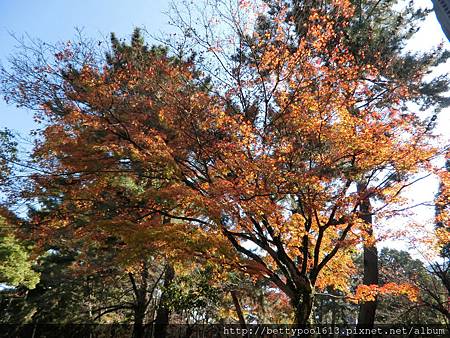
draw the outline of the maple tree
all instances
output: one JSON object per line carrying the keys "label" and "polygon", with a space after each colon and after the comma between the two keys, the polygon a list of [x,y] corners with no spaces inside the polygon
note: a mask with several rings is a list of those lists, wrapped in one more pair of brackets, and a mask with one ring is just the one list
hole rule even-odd
{"label": "maple tree", "polygon": [[[428,73],[432,64],[436,65],[445,63],[448,58],[448,52],[440,53],[440,57],[436,58],[432,51],[419,54],[405,50],[405,45],[409,40],[419,29],[421,22],[433,10],[417,8],[412,0],[400,6],[396,0],[355,0],[351,2],[354,7],[354,13],[344,30],[345,38],[349,53],[355,56],[355,62],[363,65],[377,59],[382,61],[377,64],[380,77],[370,79],[373,92],[370,100],[376,100],[378,109],[382,107],[389,108],[391,104],[389,95],[392,89],[386,83],[400,83],[419,94],[412,100],[424,110],[432,107],[436,113],[449,104],[449,98],[441,94],[448,92],[448,82],[445,75],[419,81],[410,81],[411,78],[415,78],[418,73]],[[288,14],[295,24],[295,33],[300,36],[304,33],[303,22],[311,13],[312,8],[317,7],[333,16],[333,7],[329,7],[326,1],[312,5],[310,1],[266,2],[274,14],[285,8],[289,8]],[[368,285],[378,285],[378,252],[375,240],[364,244],[364,273],[363,284]],[[357,322],[366,325],[374,324],[377,304],[376,300],[362,302]],[[372,215],[364,215],[367,225],[366,230],[367,236],[372,236],[374,232]],[[372,201],[368,198],[363,202],[365,210],[370,208]],[[433,115],[430,121],[430,127],[437,116]],[[359,188],[364,190],[364,182],[360,182]],[[270,24],[270,16],[264,25]]]}
{"label": "maple tree", "polygon": [[[360,122],[370,130],[368,122],[373,119],[371,127],[378,129],[372,134],[379,140],[348,142],[353,146],[359,144],[359,151],[368,159],[381,161],[355,170],[349,156],[348,166],[354,171],[349,183],[362,199],[355,203],[355,209],[366,226],[361,230],[366,238],[364,247],[373,248],[375,239],[371,233],[371,217],[377,210],[371,206],[370,200],[390,203],[395,200],[384,200],[383,193],[379,194],[373,178],[378,175],[381,188],[391,189],[388,195],[398,197],[401,187],[415,170],[412,166],[405,170],[398,168],[394,158],[388,158],[394,149],[388,150],[392,138],[405,136],[412,131],[408,129],[420,120],[417,115],[407,113],[405,105],[409,100],[417,102],[425,109],[430,106],[445,105],[448,100],[442,95],[447,87],[445,77],[435,78],[428,82],[423,77],[431,67],[446,60],[448,54],[440,48],[420,56],[409,53],[400,54],[404,41],[417,30],[417,23],[427,12],[414,12],[411,3],[406,10],[391,17],[385,15],[378,21],[368,16],[367,12],[379,14],[394,2],[384,1],[378,9],[380,2],[360,1],[358,11],[346,16],[338,11],[344,9],[331,0],[319,4],[310,2],[293,2],[301,7],[300,14],[289,12],[288,2],[268,2],[269,12],[260,11],[256,2],[242,2],[242,7],[247,7],[249,11],[244,14],[231,11],[223,14],[224,3],[217,1],[215,15],[222,18],[233,30],[231,37],[216,35],[206,19],[199,27],[189,27],[190,20],[184,20],[179,13],[178,22],[181,30],[194,36],[193,40],[213,55],[219,69],[204,67],[212,78],[219,77],[219,84],[225,93],[225,99],[239,106],[247,116],[260,118],[258,122],[264,127],[263,133],[272,127],[270,114],[281,120],[280,115],[298,107],[305,109],[313,101],[310,97],[317,97],[323,102],[317,106],[321,128],[324,118],[323,112],[338,110],[334,107],[325,107],[334,96],[328,94],[333,84],[348,95],[342,101],[347,112],[356,119],[352,121],[355,129],[361,128],[357,118],[365,119]],[[378,291],[387,291],[392,285],[381,287],[373,285],[359,289],[366,300],[371,300]],[[311,18],[316,19],[320,28],[331,26],[334,31],[329,37],[323,37],[320,32],[311,33]],[[430,120],[422,122],[422,132],[417,131],[416,137],[420,139],[430,132],[435,116]],[[411,119],[405,129],[398,124],[389,112]],[[322,129],[313,130],[309,150],[319,143]],[[317,67],[312,80],[304,74],[305,68],[315,61]],[[245,16],[256,17],[257,28],[253,31],[246,26]],[[381,145],[387,146],[387,153],[366,153]],[[280,121],[284,128],[299,127],[290,119]],[[303,135],[310,115],[305,114],[300,118]],[[341,69],[339,76],[341,83],[326,71]],[[280,105],[277,95],[280,91],[284,95],[286,106]],[[327,163],[323,166],[329,176],[333,175],[332,167]],[[318,157],[329,151],[327,147],[317,148]],[[342,69],[355,71],[347,79],[342,74]],[[334,172],[347,177],[344,166]],[[377,274],[378,268],[364,264]],[[308,90],[311,83],[316,86],[312,91],[313,95]],[[342,138],[352,134],[342,130]],[[333,59],[344,55],[344,59],[337,62]],[[309,163],[317,165],[314,155]],[[371,315],[373,320],[375,310],[372,306]],[[205,26],[203,35],[198,32]],[[304,69],[298,72],[297,65]],[[327,86],[327,75],[331,84]],[[353,92],[351,85],[352,81],[355,86]],[[302,101],[302,94],[308,97]],[[386,122],[378,125],[383,118]],[[358,38],[365,34],[365,39]],[[343,82],[343,89],[338,86]]]}
{"label": "maple tree", "polygon": [[[40,235],[66,229],[87,246],[94,242],[104,243],[113,235],[126,247],[127,260],[139,259],[144,251],[157,250],[169,258],[192,257],[207,259],[265,277],[288,297],[298,324],[308,324],[316,291],[330,287],[350,294],[348,279],[355,271],[352,257],[359,243],[373,243],[373,236],[367,235],[368,217],[397,215],[408,205],[400,193],[414,182],[417,171],[432,169],[431,160],[443,150],[434,145],[430,122],[406,108],[406,103],[422,96],[415,88],[395,79],[385,81],[382,70],[387,61],[378,54],[364,60],[364,51],[351,53],[345,33],[355,9],[348,0],[327,1],[327,12],[313,6],[302,22],[303,35],[294,34],[295,24],[283,7],[271,17],[270,24],[254,14],[258,7],[246,7],[244,2],[227,19],[231,24],[231,38],[218,40],[214,34],[203,37],[189,27],[184,31],[203,51],[202,57],[210,56],[219,66],[218,72],[194,56],[171,57],[164,48],[144,46],[138,33],[133,35],[131,47],[112,39],[113,52],[103,60],[82,52],[77,44],[69,44],[55,54],[54,62],[35,65],[28,59],[15,59],[12,71],[2,70],[3,89],[8,99],[36,110],[36,118],[44,123],[33,154],[42,171],[32,176],[35,187],[24,196],[50,196],[59,202],[57,209],[43,221],[38,219]],[[409,292],[403,285],[388,284],[384,286],[364,286],[351,296],[357,300],[373,299],[378,292]],[[425,72],[418,68],[408,83],[421,83]],[[434,62],[441,58],[443,52],[437,49],[433,55]],[[266,29],[246,29],[255,22]],[[366,205],[369,199],[378,202],[376,206]],[[382,105],[378,96],[380,89],[383,93]]]}

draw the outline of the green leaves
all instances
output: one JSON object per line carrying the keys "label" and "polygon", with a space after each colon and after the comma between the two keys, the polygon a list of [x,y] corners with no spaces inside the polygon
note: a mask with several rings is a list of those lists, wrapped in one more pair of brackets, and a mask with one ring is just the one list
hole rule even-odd
{"label": "green leaves", "polygon": [[[40,274],[34,271],[32,267],[33,263],[30,257],[29,253],[24,245],[12,235],[5,235],[1,232],[0,237],[0,282],[12,286],[16,287],[21,285],[26,287],[29,289],[33,289],[39,281]],[[8,227],[4,219],[0,218],[0,228]]]}
{"label": "green leaves", "polygon": [[0,130],[0,184],[4,184],[7,179],[11,175],[14,164],[17,160],[17,143],[14,139],[13,133],[9,130],[5,128],[4,130]]}
{"label": "green leaves", "polygon": [[220,302],[220,290],[211,284],[212,272],[207,270],[199,270],[195,271],[191,274],[179,277],[166,289],[167,295],[167,306],[172,310],[178,313],[181,313],[185,311],[190,311],[192,312],[204,310],[209,307],[213,307]]}

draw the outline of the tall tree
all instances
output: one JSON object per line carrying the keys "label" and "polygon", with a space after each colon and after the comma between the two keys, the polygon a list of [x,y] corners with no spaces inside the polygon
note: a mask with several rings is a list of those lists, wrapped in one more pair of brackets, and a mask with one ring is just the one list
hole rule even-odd
{"label": "tall tree", "polygon": [[18,144],[12,132],[8,129],[0,130],[0,232],[0,282],[12,287],[24,286],[33,289],[39,280],[39,274],[33,270],[33,260],[30,255],[31,247],[29,242],[20,240],[17,235],[21,222],[16,215],[3,205],[7,197],[7,193],[13,184],[15,177],[15,167],[19,160],[18,149]]}
{"label": "tall tree", "polygon": [[435,202],[435,207],[436,215],[435,219],[437,243],[439,250],[439,260],[430,264],[430,272],[439,282],[432,285],[425,285],[423,288],[429,297],[426,303],[431,308],[436,310],[446,317],[448,326],[450,327],[450,313],[449,309],[450,301],[450,238],[450,161],[450,153],[447,153],[445,165],[440,172],[440,184],[438,193]]}
{"label": "tall tree", "polygon": [[[438,76],[429,81],[411,81],[417,74],[429,72],[430,67],[444,63],[448,57],[447,52],[441,54],[441,58],[436,60],[432,53],[420,55],[405,51],[405,47],[410,38],[416,33],[422,21],[433,9],[417,9],[413,1],[401,5],[398,0],[353,0],[354,14],[345,29],[345,36],[350,53],[355,56],[355,61],[363,65],[369,63],[378,58],[384,61],[378,67],[380,77],[370,79],[370,85],[373,93],[366,101],[376,100],[378,108],[391,106],[390,94],[393,88],[388,83],[400,83],[421,94],[416,96],[414,101],[421,105],[422,110],[433,107],[437,113],[441,108],[449,105],[449,99],[441,95],[448,90],[448,83],[443,76]],[[314,4],[310,1],[300,1],[295,0],[286,2],[291,11],[290,15],[296,24],[296,33],[300,36],[305,33],[303,22],[318,7],[321,12],[328,12],[332,11],[331,1],[323,1],[318,4]],[[378,256],[375,240],[364,243],[364,285],[378,285]],[[376,300],[362,303],[360,307],[358,322],[365,325],[373,325],[375,318]],[[372,216],[361,209],[365,223],[372,224]],[[367,228],[367,237],[373,238],[373,226]],[[371,203],[369,196],[364,203],[367,210]],[[280,4],[273,4],[271,9],[276,11]],[[364,179],[359,186],[361,190],[365,189]],[[364,107],[364,103],[354,108]],[[436,117],[433,115],[430,126]]]}
{"label": "tall tree", "polygon": [[[386,60],[379,56],[363,61],[351,51],[345,31],[354,15],[354,7],[346,0],[329,2],[325,12],[315,5],[304,21],[304,35],[293,34],[295,27],[287,8],[281,7],[263,33],[260,29],[250,29],[256,14],[243,5],[219,16],[231,24],[231,38],[218,40],[206,22],[207,36],[180,22],[187,39],[193,39],[197,47],[216,60],[219,70],[210,69],[207,57],[200,71],[195,58],[172,58],[159,48],[138,48],[143,61],[137,62],[124,50],[102,62],[90,62],[71,45],[56,54],[52,65],[35,65],[32,59],[14,58],[12,72],[2,70],[3,89],[9,99],[35,109],[46,124],[34,153],[35,160],[50,174],[35,175],[32,196],[62,191],[65,197],[47,228],[67,227],[88,241],[102,241],[112,234],[128,245],[130,254],[165,245],[166,255],[183,254],[216,261],[264,276],[285,294],[289,301],[298,324],[308,324],[316,291],[331,287],[349,293],[349,278],[355,269],[352,263],[353,252],[358,244],[367,241],[364,205],[369,198],[381,202],[369,212],[397,215],[403,190],[413,182],[413,173],[431,166],[431,159],[442,150],[433,146],[429,123],[405,108],[407,102],[422,96],[410,86],[397,80],[384,84],[389,90],[380,106],[374,82],[382,82]],[[430,64],[438,63],[443,54],[438,51],[430,56]],[[419,71],[410,81],[421,84],[424,74]],[[356,293],[371,296],[383,288]],[[219,0],[214,10],[225,9]],[[356,187],[365,181],[364,190]]]}

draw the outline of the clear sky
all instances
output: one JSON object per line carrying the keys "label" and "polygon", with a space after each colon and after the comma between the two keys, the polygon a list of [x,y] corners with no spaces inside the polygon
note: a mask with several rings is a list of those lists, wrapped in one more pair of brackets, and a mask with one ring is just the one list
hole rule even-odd
{"label": "clear sky", "polygon": [[[162,13],[167,12],[169,2],[162,0],[130,0],[126,1],[112,0],[0,0],[0,61],[3,65],[7,65],[7,56],[14,52],[14,47],[18,44],[11,35],[11,33],[20,36],[27,34],[33,38],[38,38],[46,42],[53,43],[72,39],[75,35],[75,28],[82,28],[86,37],[102,39],[108,36],[110,32],[115,32],[120,37],[128,38],[134,27],[145,27],[150,33],[157,34],[161,31],[168,31],[168,17]],[[13,106],[8,105],[0,98],[0,129],[7,127],[26,134],[29,130],[35,128],[30,112],[19,110]]]}
{"label": "clear sky", "polygon": [[[126,1],[112,0],[0,0],[0,62],[7,65],[7,56],[14,52],[15,41],[11,33],[20,36],[26,34],[50,43],[69,40],[75,36],[75,27],[82,28],[86,36],[102,40],[111,32],[115,32],[120,37],[128,38],[134,27],[145,27],[149,33],[156,34],[170,29],[167,23],[169,18],[162,13],[168,11],[169,1],[159,0],[130,0]],[[0,129],[7,127],[26,135],[32,129],[37,127],[33,122],[31,113],[7,104],[0,98]],[[423,27],[409,47],[418,51],[430,49],[441,41],[445,41],[445,46],[450,50],[450,44],[445,38],[434,14],[430,14]],[[426,200],[432,200],[437,189],[436,180],[429,179],[418,184],[410,192],[416,202],[422,202]],[[440,115],[438,126],[438,131],[443,134],[447,143],[450,136],[450,108]],[[424,220],[433,216],[434,208],[423,208],[417,210],[418,220]],[[415,3],[421,6],[432,7],[431,0],[416,0]],[[438,71],[443,72],[450,72],[450,62]]]}

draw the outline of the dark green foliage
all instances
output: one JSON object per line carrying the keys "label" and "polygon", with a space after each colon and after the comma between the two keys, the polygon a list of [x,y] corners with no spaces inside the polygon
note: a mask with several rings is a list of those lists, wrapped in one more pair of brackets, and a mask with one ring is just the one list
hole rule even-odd
{"label": "dark green foliage", "polygon": [[[116,322],[127,323],[132,319],[130,309],[125,306],[126,302],[132,301],[132,294],[125,292],[129,285],[125,274],[120,275],[113,272],[82,273],[72,268],[77,259],[74,252],[51,250],[40,258],[39,263],[36,269],[42,276],[34,289],[22,287],[12,291],[4,291],[3,296],[3,312],[2,323],[35,324],[67,324],[112,323]],[[124,307],[118,307],[112,312],[104,312],[111,307],[118,304]]]}
{"label": "dark green foliage", "polygon": [[419,299],[417,303],[410,301],[406,296],[393,296],[385,295],[381,297],[378,306],[376,319],[378,323],[387,323],[410,324],[420,323],[435,324],[442,324],[444,319],[440,314],[427,305],[431,297],[428,291],[432,289],[439,294],[445,292],[440,281],[433,274],[428,271],[423,262],[417,259],[413,259],[408,252],[385,248],[383,248],[380,253],[379,259],[380,269],[380,285],[391,282],[398,283],[409,283],[419,288]]}
{"label": "dark green foliage", "polygon": [[80,289],[75,286],[76,283],[67,275],[67,266],[73,261],[73,257],[66,256],[56,253],[49,253],[40,259],[40,263],[37,269],[41,275],[41,279],[33,290],[22,289],[19,293],[23,297],[13,297],[4,311],[5,317],[3,317],[4,322],[13,323],[52,323],[69,322],[71,317],[75,322],[81,313],[82,303]]}
{"label": "dark green foliage", "polygon": [[315,300],[314,317],[316,322],[322,324],[354,324],[359,306],[346,300],[342,292],[328,288],[323,294],[318,294]]}
{"label": "dark green foliage", "polygon": [[0,186],[5,183],[5,182],[12,173],[12,169],[15,162],[17,162],[18,151],[17,148],[18,144],[14,137],[13,133],[9,130],[5,128],[4,130],[0,130]]}
{"label": "dark green foliage", "polygon": [[183,322],[194,324],[200,322],[207,323],[212,319],[217,319],[217,313],[222,295],[222,290],[214,285],[213,272],[211,268],[206,267],[202,269],[198,269],[187,275],[177,277],[171,285],[166,290],[166,297],[167,301],[165,305],[169,307],[172,312],[181,316]]}
{"label": "dark green foliage", "polygon": [[149,47],[145,41],[141,29],[135,28],[131,37],[131,43],[129,44],[125,41],[119,40],[115,34],[111,32],[110,43],[111,51],[106,53],[106,62],[114,69],[118,69],[126,66],[130,63],[136,68],[140,69],[146,65],[150,60],[167,57],[168,49],[162,46],[155,46]]}

